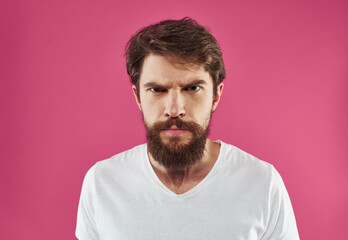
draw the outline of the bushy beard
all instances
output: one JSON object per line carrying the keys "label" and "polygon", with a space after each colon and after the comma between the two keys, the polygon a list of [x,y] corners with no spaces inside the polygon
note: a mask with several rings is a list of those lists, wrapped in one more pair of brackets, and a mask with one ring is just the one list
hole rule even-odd
{"label": "bushy beard", "polygon": [[[208,123],[206,128],[192,121],[184,121],[179,118],[170,118],[166,121],[162,122],[158,122],[149,127],[145,122],[145,125],[147,130],[148,150],[154,160],[169,170],[180,170],[193,165],[203,158],[205,149],[206,141],[209,134],[209,130],[210,118],[208,119]],[[162,131],[168,129],[173,126],[177,126],[180,129],[188,130],[191,133],[189,139],[184,139],[187,137],[181,136],[166,136],[166,142],[163,141],[160,135]]]}

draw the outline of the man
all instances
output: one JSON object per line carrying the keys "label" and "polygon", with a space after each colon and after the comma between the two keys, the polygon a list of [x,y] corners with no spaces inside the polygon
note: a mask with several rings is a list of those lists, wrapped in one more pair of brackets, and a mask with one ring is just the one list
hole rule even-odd
{"label": "man", "polygon": [[126,239],[134,240],[161,239],[251,239],[275,240],[284,239],[292,240],[299,239],[294,216],[290,201],[281,178],[273,166],[254,157],[233,146],[220,141],[208,140],[210,117],[218,105],[222,94],[225,70],[219,45],[210,32],[191,19],[185,18],[180,20],[169,20],[144,28],[131,38],[127,44],[126,57],[127,70],[132,82],[132,87],[136,102],[142,113],[147,132],[148,143],[116,155],[107,160],[97,162],[86,174],[82,189],[77,220],[76,236],[82,240],[103,239],[107,240]]}

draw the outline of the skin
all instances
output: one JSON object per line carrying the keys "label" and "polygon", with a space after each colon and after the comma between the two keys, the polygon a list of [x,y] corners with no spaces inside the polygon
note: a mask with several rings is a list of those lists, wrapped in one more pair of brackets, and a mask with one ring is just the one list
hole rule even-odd
{"label": "skin", "polygon": [[[211,112],[215,111],[220,100],[223,89],[223,83],[219,83],[216,97],[213,93],[213,82],[209,73],[204,69],[202,65],[183,63],[173,58],[150,54],[144,60],[142,71],[139,84],[140,98],[136,93],[136,85],[131,86],[135,97],[137,104],[143,115],[145,121],[147,125],[151,125],[159,121],[164,121],[170,117],[178,117],[185,121],[193,121],[206,128],[209,124]],[[161,165],[149,154],[150,162],[159,179],[173,192],[177,194],[181,194],[188,191],[198,184],[210,171],[216,162],[220,149],[220,145],[207,139],[204,156],[198,163],[190,167],[184,169],[170,170]],[[192,133],[188,131],[180,131],[176,130],[176,126],[172,126],[171,128],[160,133],[160,137],[164,143],[168,143],[171,136],[175,135],[180,137],[180,144],[185,144],[189,142],[192,137]]]}

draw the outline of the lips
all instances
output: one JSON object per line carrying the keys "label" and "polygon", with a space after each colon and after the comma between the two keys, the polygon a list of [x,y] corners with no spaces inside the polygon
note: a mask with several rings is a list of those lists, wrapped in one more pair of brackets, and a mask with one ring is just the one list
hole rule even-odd
{"label": "lips", "polygon": [[176,127],[172,127],[168,129],[167,129],[162,130],[167,134],[174,136],[178,136],[186,133],[187,132],[189,131],[185,129],[181,129]]}

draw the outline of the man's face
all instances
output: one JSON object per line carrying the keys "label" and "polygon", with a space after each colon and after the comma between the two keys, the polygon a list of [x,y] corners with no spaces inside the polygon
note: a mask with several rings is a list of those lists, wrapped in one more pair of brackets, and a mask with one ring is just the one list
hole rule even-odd
{"label": "man's face", "polygon": [[[213,83],[210,74],[204,69],[202,65],[183,63],[178,62],[178,60],[157,55],[151,54],[145,58],[139,83],[139,99],[135,93],[135,86],[132,87],[139,107],[142,112],[147,132],[149,143],[148,147],[151,155],[159,162],[166,167],[171,168],[183,167],[194,164],[196,157],[199,161],[203,155],[209,125],[212,111],[217,107],[222,91],[222,83],[218,87],[218,93],[214,98]],[[187,151],[188,159],[188,163],[184,163],[169,165],[177,158],[186,158],[182,155],[183,151]],[[166,160],[167,163],[161,162],[161,158],[166,158],[170,154],[174,154],[171,158]]]}

